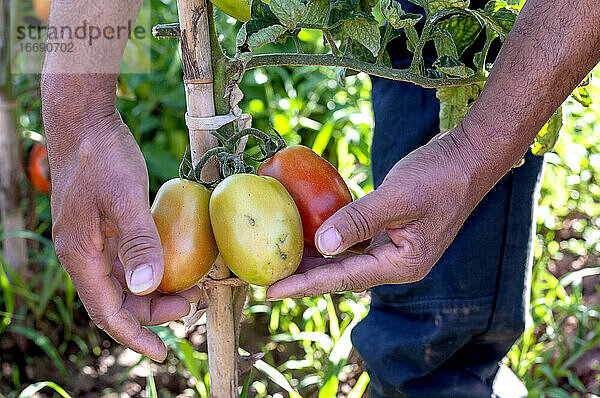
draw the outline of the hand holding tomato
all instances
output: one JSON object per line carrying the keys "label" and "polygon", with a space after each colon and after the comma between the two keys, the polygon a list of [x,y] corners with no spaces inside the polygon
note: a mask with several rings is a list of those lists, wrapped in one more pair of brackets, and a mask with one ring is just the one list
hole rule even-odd
{"label": "hand holding tomato", "polygon": [[53,223],[53,237],[58,258],[69,274],[92,320],[118,342],[155,360],[162,361],[166,356],[166,347],[159,337],[142,326],[159,324],[185,316],[190,310],[190,303],[198,301],[203,295],[197,287],[175,295],[162,295],[156,291],[163,275],[164,261],[160,238],[150,210],[148,192],[148,177],[143,156],[133,137],[116,112],[92,123],[83,124],[71,123],[50,102],[44,108],[44,119],[52,180],[51,208]]}
{"label": "hand holding tomato", "polygon": [[469,160],[476,151],[465,137],[463,129],[456,129],[416,150],[398,162],[390,172],[380,187],[370,194],[340,209],[319,228],[316,234],[316,247],[322,254],[329,256],[338,255],[357,243],[373,237],[371,244],[362,255],[346,254],[331,258],[325,258],[315,251],[307,248],[297,274],[271,285],[266,294],[269,300],[319,295],[324,293],[363,290],[377,285],[415,282],[425,277],[452,241],[468,215],[491,186],[483,186],[472,182],[473,166]]}

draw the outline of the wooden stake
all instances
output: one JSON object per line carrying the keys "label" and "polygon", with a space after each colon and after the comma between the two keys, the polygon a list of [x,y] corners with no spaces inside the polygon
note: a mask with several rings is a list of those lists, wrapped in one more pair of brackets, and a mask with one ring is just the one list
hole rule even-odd
{"label": "wooden stake", "polygon": [[[213,94],[213,75],[206,0],[178,0],[183,72],[187,103],[187,113],[193,117],[208,117],[216,115]],[[220,398],[237,397],[237,358],[233,312],[233,296],[231,287],[221,287],[207,288],[209,303],[207,314],[207,333],[211,397]],[[209,149],[217,145],[217,140],[207,131],[189,130],[190,144],[193,165]],[[216,279],[222,279],[230,276],[230,271],[219,256],[211,276]],[[217,175],[217,168],[205,167],[203,171],[203,180],[213,180]]]}

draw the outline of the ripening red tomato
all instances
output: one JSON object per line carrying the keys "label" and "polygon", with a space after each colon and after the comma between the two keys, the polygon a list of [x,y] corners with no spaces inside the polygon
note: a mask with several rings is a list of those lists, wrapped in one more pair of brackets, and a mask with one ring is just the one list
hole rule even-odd
{"label": "ripening red tomato", "polygon": [[314,237],[317,230],[323,223],[338,210],[352,201],[352,196],[342,177],[332,165],[309,148],[301,145],[292,145],[281,150],[259,166],[257,174],[263,176],[269,176],[278,180],[287,190],[291,195],[297,206],[302,220],[305,243],[314,247]]}
{"label": "ripening red tomato", "polygon": [[43,22],[47,22],[48,20],[49,13],[50,9],[50,0],[33,0],[32,2],[36,14]]}
{"label": "ripening red tomato", "polygon": [[39,143],[35,143],[32,148],[29,156],[28,173],[34,187],[43,194],[48,194],[50,191],[50,184],[49,167],[46,147]]}

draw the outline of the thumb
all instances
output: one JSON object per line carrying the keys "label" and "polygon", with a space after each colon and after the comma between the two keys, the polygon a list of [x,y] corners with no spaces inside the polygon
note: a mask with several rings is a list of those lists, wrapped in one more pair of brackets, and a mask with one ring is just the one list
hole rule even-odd
{"label": "thumb", "polygon": [[162,279],[164,270],[164,257],[159,234],[149,208],[139,211],[125,212],[126,216],[115,220],[119,234],[118,256],[124,266],[126,283],[130,291],[137,295],[144,295],[156,290]]}
{"label": "thumb", "polygon": [[323,255],[336,255],[353,246],[370,238],[379,231],[384,229],[393,221],[397,221],[396,210],[393,204],[393,199],[388,191],[381,187],[371,193],[343,207],[322,224],[315,234],[315,240],[317,248]]}

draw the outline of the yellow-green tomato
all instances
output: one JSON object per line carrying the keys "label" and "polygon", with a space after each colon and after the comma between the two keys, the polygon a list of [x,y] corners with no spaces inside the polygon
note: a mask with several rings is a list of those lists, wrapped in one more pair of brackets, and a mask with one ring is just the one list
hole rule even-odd
{"label": "yellow-green tomato", "polygon": [[251,0],[212,0],[210,1],[222,11],[231,16],[235,18],[241,22],[245,22],[251,19]]}
{"label": "yellow-green tomato", "polygon": [[227,178],[219,184],[213,192],[210,202],[210,216],[216,242],[223,259],[233,273],[249,283],[261,286],[267,286],[294,273],[298,267],[303,253],[303,231],[299,212],[292,198],[280,182],[270,177],[262,177],[250,174],[237,174]]}
{"label": "yellow-green tomato", "polygon": [[209,271],[217,256],[218,252],[210,222],[209,213],[210,190],[198,183],[191,181],[178,178],[168,181],[162,185],[158,192],[151,209],[152,214],[160,236],[165,259],[165,265],[163,277],[158,290],[165,293],[174,293],[186,290],[198,283]]}

